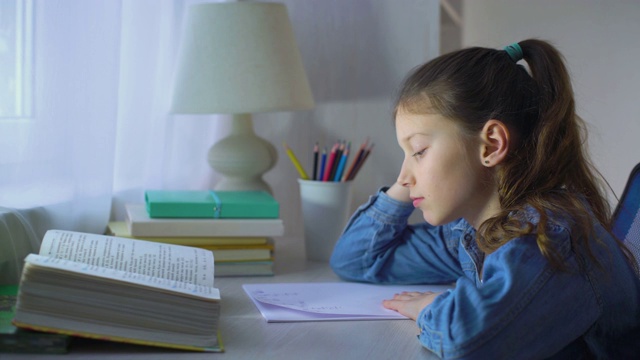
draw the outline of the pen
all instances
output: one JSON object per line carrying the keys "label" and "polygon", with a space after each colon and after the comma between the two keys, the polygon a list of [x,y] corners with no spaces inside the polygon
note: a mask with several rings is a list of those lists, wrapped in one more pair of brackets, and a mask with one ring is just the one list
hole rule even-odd
{"label": "pen", "polygon": [[318,163],[318,155],[319,149],[318,142],[316,142],[313,149],[313,176],[312,180],[316,180],[319,178],[317,177],[318,173],[317,169]]}
{"label": "pen", "polygon": [[304,180],[308,180],[309,178],[293,152],[287,145],[287,144],[283,142],[283,144],[289,157],[291,161],[294,165],[299,173],[301,178]]}

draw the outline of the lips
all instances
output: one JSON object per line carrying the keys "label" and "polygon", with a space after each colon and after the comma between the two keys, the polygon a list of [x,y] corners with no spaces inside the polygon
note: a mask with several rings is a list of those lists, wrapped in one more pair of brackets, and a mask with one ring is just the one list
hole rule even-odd
{"label": "lips", "polygon": [[425,198],[412,198],[413,205],[416,209],[424,199]]}

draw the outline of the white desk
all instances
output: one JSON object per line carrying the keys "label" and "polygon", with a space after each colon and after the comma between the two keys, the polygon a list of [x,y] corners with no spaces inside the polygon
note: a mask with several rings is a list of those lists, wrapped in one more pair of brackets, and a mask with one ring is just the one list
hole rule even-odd
{"label": "white desk", "polygon": [[326,263],[310,262],[290,256],[283,250],[280,254],[276,246],[276,277],[249,277],[219,278],[215,280],[222,296],[220,330],[225,349],[225,353],[204,353],[177,351],[166,349],[75,338],[68,355],[0,354],[0,359],[99,359],[238,359],[282,360],[297,359],[311,360],[316,359],[329,360],[390,359],[436,359],[435,355],[422,347],[416,338],[417,328],[412,320],[338,321],[332,322],[267,323],[241,287],[245,283],[292,282],[317,282],[340,281]]}

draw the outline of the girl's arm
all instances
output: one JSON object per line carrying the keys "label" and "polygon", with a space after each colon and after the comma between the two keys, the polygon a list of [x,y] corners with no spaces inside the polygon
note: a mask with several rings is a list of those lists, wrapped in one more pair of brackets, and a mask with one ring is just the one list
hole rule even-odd
{"label": "girl's arm", "polygon": [[553,239],[564,243],[563,255],[571,269],[568,273],[553,270],[538,249],[536,241],[530,237],[516,238],[485,258],[481,286],[467,277],[459,277],[454,290],[446,292],[434,298],[432,303],[422,309],[417,320],[420,331],[419,339],[423,345],[442,358],[499,358],[510,359],[533,358],[547,358],[561,350],[588,330],[594,323],[599,315],[599,307],[588,277],[579,275],[577,261],[570,253],[570,242],[568,232],[549,234]]}
{"label": "girl's arm", "polygon": [[385,188],[371,197],[369,201],[358,209],[350,219],[334,250],[330,263],[335,273],[347,280],[381,283],[409,284],[414,283],[451,283],[463,274],[457,256],[459,239],[463,231],[454,229],[456,224],[437,227],[424,223],[410,226],[407,221],[414,209],[404,188],[397,186],[393,186],[385,192]]}

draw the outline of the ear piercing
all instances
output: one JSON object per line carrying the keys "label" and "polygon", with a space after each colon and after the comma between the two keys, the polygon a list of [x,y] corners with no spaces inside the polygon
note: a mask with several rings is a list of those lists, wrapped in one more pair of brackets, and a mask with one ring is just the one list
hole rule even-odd
{"label": "ear piercing", "polygon": [[489,164],[489,160],[485,160],[484,162],[485,164]]}

